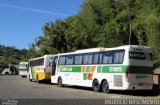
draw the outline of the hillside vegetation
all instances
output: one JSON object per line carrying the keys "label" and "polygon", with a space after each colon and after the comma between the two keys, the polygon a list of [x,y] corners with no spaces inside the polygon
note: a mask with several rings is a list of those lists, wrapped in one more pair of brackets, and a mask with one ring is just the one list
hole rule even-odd
{"label": "hillside vegetation", "polygon": [[28,55],[28,51],[25,49],[20,50],[13,47],[9,47],[1,45],[0,46],[0,66],[8,64],[12,64],[16,65],[19,64],[20,61],[28,61],[29,56]]}
{"label": "hillside vegetation", "polygon": [[149,46],[153,48],[154,56],[154,60],[159,59],[160,57],[160,4],[160,0],[85,0],[81,7],[81,10],[75,16],[71,16],[63,20],[59,19],[53,22],[46,23],[43,27],[43,35],[38,37],[32,45],[29,51],[35,52],[39,55],[59,53],[74,51],[78,49],[90,48],[97,47],[112,47],[129,44],[130,26],[131,24],[131,39],[130,44]]}

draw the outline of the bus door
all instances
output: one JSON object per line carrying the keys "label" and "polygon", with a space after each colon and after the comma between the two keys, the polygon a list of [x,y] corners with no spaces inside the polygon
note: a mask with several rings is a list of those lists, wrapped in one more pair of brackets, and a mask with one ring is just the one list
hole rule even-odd
{"label": "bus door", "polygon": [[56,71],[57,62],[58,56],[55,56],[52,63],[52,76],[54,76]]}

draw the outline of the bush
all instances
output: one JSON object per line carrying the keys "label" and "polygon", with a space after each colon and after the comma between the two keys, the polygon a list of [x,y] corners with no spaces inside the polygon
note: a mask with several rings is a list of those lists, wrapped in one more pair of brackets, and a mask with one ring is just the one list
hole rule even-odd
{"label": "bush", "polygon": [[156,60],[155,62],[154,60],[153,67],[155,69],[160,66],[160,60]]}

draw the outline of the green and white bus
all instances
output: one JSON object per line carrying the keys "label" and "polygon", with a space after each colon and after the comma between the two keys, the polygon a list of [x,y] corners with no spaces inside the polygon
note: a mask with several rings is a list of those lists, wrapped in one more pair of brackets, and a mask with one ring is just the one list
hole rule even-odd
{"label": "green and white bus", "polygon": [[27,77],[28,71],[28,62],[20,62],[19,65],[19,75],[23,77]]}
{"label": "green and white bus", "polygon": [[33,59],[30,59],[29,62],[29,70],[28,77],[30,81],[35,80],[37,81],[38,84],[41,80],[49,80],[51,79],[51,75],[52,69],[53,68],[49,67],[49,61],[51,61],[53,59],[54,55],[44,55],[44,56]]}
{"label": "green and white bus", "polygon": [[52,65],[52,70],[51,83],[55,83],[59,85],[57,86],[62,86],[66,84],[69,85],[74,85],[88,87],[92,87],[94,91],[98,91],[97,92],[101,90],[106,93],[110,92],[110,90],[151,90],[153,85],[152,80],[152,71],[153,73],[152,65],[153,67],[152,60],[152,52],[151,48],[145,46],[135,45],[124,45],[126,46],[121,46],[113,48],[94,48],[90,49],[78,50],[74,52],[68,53],[58,54],[54,57]]}

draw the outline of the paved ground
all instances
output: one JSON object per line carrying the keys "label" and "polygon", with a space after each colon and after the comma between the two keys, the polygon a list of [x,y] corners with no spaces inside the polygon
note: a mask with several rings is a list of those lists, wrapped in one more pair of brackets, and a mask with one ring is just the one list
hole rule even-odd
{"label": "paved ground", "polygon": [[[56,86],[58,85],[52,85],[48,83],[42,83],[38,84],[35,82],[28,82],[30,81],[26,78],[23,78],[19,76],[14,75],[12,76],[8,76],[2,75],[4,76],[0,76],[0,99],[92,99],[103,99],[104,102],[104,99],[160,99],[160,95],[158,96],[154,96],[150,94],[151,93],[145,91],[141,92],[133,92],[113,91],[109,94],[107,94],[100,92],[93,92],[91,88],[85,88],[73,86],[66,86],[62,88],[58,87]],[[67,103],[68,100],[66,100]],[[60,101],[62,100],[58,100]]]}

